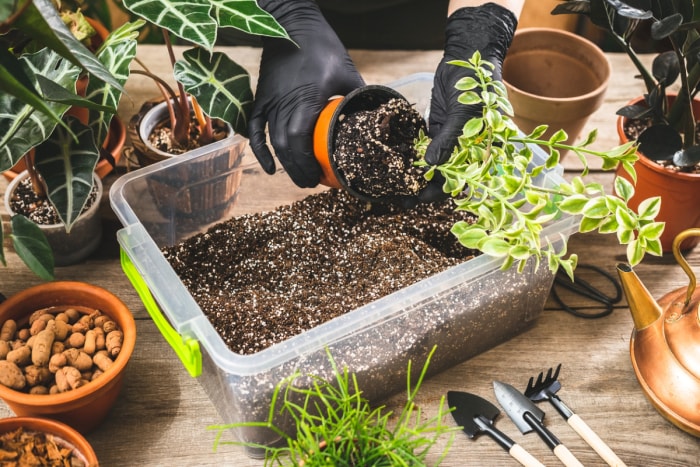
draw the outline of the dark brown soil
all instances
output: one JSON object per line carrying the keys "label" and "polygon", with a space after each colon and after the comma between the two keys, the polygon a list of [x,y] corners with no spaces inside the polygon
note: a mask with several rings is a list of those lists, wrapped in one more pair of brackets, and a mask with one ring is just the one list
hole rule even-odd
{"label": "dark brown soil", "polygon": [[252,354],[464,261],[475,254],[460,245],[448,229],[459,219],[471,219],[465,212],[456,212],[449,200],[436,204],[422,205],[410,210],[390,205],[370,205],[340,190],[330,190],[267,213],[252,214],[232,219],[163,252],[166,257],[209,319],[232,351],[242,354]]}
{"label": "dark brown soil", "polygon": [[[55,209],[48,199],[37,196],[32,187],[30,178],[25,178],[19,183],[10,200],[10,207],[14,213],[23,215],[35,223],[42,225],[53,225],[62,223]],[[95,202],[97,195],[97,187],[94,185],[89,197],[82,211],[83,213],[89,209]]]}
{"label": "dark brown soil", "polygon": [[405,100],[394,98],[373,111],[361,111],[348,115],[341,116],[337,124],[335,149],[333,158],[339,170],[350,187],[357,192],[373,198],[379,198],[385,196],[409,196],[418,194],[428,183],[424,177],[425,169],[414,166],[416,155],[413,142],[419,135],[420,130],[426,131],[426,124],[419,112]]}

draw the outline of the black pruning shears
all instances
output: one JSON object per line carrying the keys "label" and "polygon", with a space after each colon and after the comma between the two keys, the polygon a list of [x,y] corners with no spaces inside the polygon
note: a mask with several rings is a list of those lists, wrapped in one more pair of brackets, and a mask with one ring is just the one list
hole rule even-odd
{"label": "black pruning shears", "polygon": [[[552,298],[560,305],[562,309],[578,317],[589,319],[601,318],[612,313],[614,305],[620,302],[622,298],[622,289],[617,279],[606,271],[596,266],[588,264],[578,264],[576,269],[588,269],[601,276],[612,284],[616,294],[611,296],[598,289],[578,275],[573,283],[566,273],[560,269],[556,274],[551,291]],[[604,310],[596,312],[585,312],[565,304],[557,292],[557,287],[561,287],[581,296],[592,300],[603,305]]]}

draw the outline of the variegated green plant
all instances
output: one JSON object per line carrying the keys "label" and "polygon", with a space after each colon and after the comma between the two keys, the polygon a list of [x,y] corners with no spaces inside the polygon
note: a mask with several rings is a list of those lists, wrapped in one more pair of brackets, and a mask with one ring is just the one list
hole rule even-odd
{"label": "variegated green plant", "polygon": [[[94,62],[87,69],[88,84],[85,97],[75,95],[77,81],[87,70],[61,54],[52,46],[41,47],[46,43],[41,40],[32,43],[31,49],[37,52],[13,56],[24,77],[30,94],[38,93],[44,105],[39,108],[21,92],[0,94],[0,171],[8,170],[31,150],[35,150],[34,161],[26,164],[38,173],[49,199],[69,232],[88,199],[93,183],[93,173],[112,117],[116,114],[124,83],[128,77],[131,62],[135,56],[137,32],[144,22],[140,20],[124,25],[109,35],[94,56],[89,52],[79,54],[85,61]],[[53,259],[41,242],[41,235],[29,225],[13,219],[13,245],[19,256],[42,278],[51,278],[53,273]],[[75,105],[87,108],[89,113],[87,126],[72,117],[63,117],[68,108]],[[18,16],[14,27],[29,20],[22,15],[32,15],[31,9],[26,9]],[[63,23],[55,23],[52,19],[47,23],[59,30],[64,28]],[[68,49],[83,47],[69,41]],[[38,8],[43,0],[34,0],[33,8]],[[58,14],[50,2],[45,6]],[[3,52],[10,53],[14,50],[8,46]],[[4,252],[0,257],[0,262],[5,263]],[[63,36],[66,31],[59,31],[58,35]],[[97,70],[98,75],[93,75],[92,70]]]}
{"label": "variegated green plant", "polygon": [[[468,120],[449,160],[441,165],[430,167],[426,176],[431,180],[438,171],[445,179],[443,190],[454,197],[457,209],[474,213],[478,218],[477,223],[458,222],[451,230],[463,245],[503,259],[502,267],[506,269],[516,264],[521,271],[533,256],[537,264],[544,259],[553,273],[562,267],[572,279],[577,260],[575,253],[567,257],[566,242],[558,251],[554,245],[558,239],[542,238],[544,226],[562,213],[579,216],[578,231],[585,232],[616,233],[619,243],[627,245],[627,256],[631,264],[638,264],[646,253],[661,255],[660,237],[665,224],[654,221],[660,207],[660,200],[657,196],[641,203],[637,213],[626,204],[634,192],[634,186],[622,177],[615,178],[615,190],[619,196],[607,195],[602,185],[594,182],[586,183],[583,178],[588,172],[586,155],[601,158],[603,170],[612,170],[620,163],[635,181],[634,163],[638,158],[634,143],[627,143],[606,152],[589,149],[598,134],[594,131],[579,145],[566,145],[567,135],[561,130],[548,139],[541,138],[548,127],[542,125],[526,136],[521,133],[511,119],[512,109],[504,84],[492,78],[492,64],[486,61],[477,52],[467,61],[453,61],[452,65],[465,67],[474,71],[474,77],[460,79],[456,86],[462,93],[458,100],[465,105],[483,105],[482,116]],[[584,166],[583,174],[553,187],[540,186],[534,180],[559,163],[560,151],[570,151],[578,156]],[[536,145],[548,149],[549,155],[543,166],[534,164],[532,148]],[[424,155],[429,140],[425,136],[417,142],[419,156]],[[417,163],[423,166],[429,165],[421,158]]]}
{"label": "variegated green plant", "polygon": [[205,114],[212,118],[217,118],[230,123],[235,131],[247,136],[248,117],[252,109],[253,97],[248,72],[225,54],[213,51],[219,28],[234,28],[250,34],[272,37],[288,38],[287,33],[272,16],[260,8],[255,0],[124,0],[124,7],[164,31],[166,45],[170,46],[169,34],[196,46],[184,53],[184,58],[173,64],[175,78],[182,87],[180,103],[181,113],[177,123],[181,125],[181,130],[172,129],[177,138],[188,138],[189,108],[184,96],[185,92],[195,97]]}

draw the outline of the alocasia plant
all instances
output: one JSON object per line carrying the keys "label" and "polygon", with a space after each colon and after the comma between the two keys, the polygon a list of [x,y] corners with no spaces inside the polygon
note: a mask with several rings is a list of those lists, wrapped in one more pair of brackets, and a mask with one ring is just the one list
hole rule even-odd
{"label": "alocasia plant", "polygon": [[[602,185],[594,182],[586,183],[582,177],[588,173],[586,155],[601,158],[603,170],[612,170],[620,163],[635,181],[634,162],[638,159],[635,143],[628,143],[606,152],[589,149],[596,137],[595,130],[579,145],[564,144],[568,137],[561,129],[548,139],[541,138],[547,128],[544,124],[526,136],[521,133],[511,119],[513,111],[503,83],[492,79],[492,63],[484,61],[477,51],[469,60],[451,62],[456,66],[463,66],[474,70],[475,77],[464,78],[455,85],[462,93],[458,100],[465,105],[482,104],[482,116],[468,121],[449,160],[441,165],[429,167],[426,177],[432,179],[438,171],[445,179],[443,190],[454,197],[457,209],[473,212],[479,218],[476,223],[459,222],[451,230],[463,245],[503,259],[503,269],[517,264],[523,269],[528,259],[534,257],[538,265],[543,258],[553,272],[562,267],[572,279],[577,260],[575,253],[567,257],[566,247],[556,251],[552,242],[541,237],[545,225],[562,213],[579,216],[578,231],[585,232],[616,233],[619,243],[627,245],[628,260],[633,265],[640,262],[645,253],[661,255],[660,237],[665,224],[654,221],[661,205],[658,196],[640,203],[638,214],[626,205],[634,191],[633,185],[620,176],[615,179],[615,190],[622,196],[607,195]],[[559,163],[560,152],[565,150],[575,153],[584,165],[584,173],[554,187],[543,187],[533,182],[536,178]],[[532,148],[538,145],[549,150],[549,156],[544,165],[534,165]],[[423,156],[429,140],[425,136],[417,143],[418,155]],[[416,164],[428,166],[421,158]]]}
{"label": "alocasia plant", "polygon": [[[218,28],[234,28],[250,34],[272,37],[288,38],[287,33],[272,16],[258,6],[256,0],[216,0],[203,2],[198,0],[173,1],[169,0],[124,0],[124,7],[162,30],[173,64],[174,76],[180,87],[177,116],[172,133],[182,147],[192,147],[185,142],[189,136],[189,105],[186,98],[186,93],[195,97],[197,103],[208,117],[220,119],[230,124],[236,132],[247,136],[248,116],[252,109],[253,95],[247,71],[224,53],[212,51],[217,39]],[[170,34],[196,46],[184,52],[182,60],[174,61],[171,44]],[[202,130],[205,137],[209,134],[209,125],[205,125]],[[170,89],[168,97],[174,100],[176,93]]]}
{"label": "alocasia plant", "polygon": [[[47,195],[69,232],[88,199],[93,182],[93,170],[100,156],[100,149],[105,141],[110,121],[115,114],[132,61],[136,53],[136,38],[143,21],[127,23],[109,35],[94,55],[72,37],[58,16],[57,10],[46,0],[33,0],[32,6],[18,12],[9,27],[28,26],[20,31],[32,40],[20,48],[8,41],[3,51],[0,75],[16,67],[22,71],[20,75],[26,87],[0,94],[0,171],[8,170],[34,149],[36,155],[25,165],[37,176],[33,184],[36,192]],[[35,225],[12,218],[13,244],[17,253],[37,274],[46,279],[52,278],[53,268],[52,257]],[[71,106],[85,107],[90,112],[86,126],[77,119],[64,115]],[[85,98],[75,95],[76,81],[85,75],[88,80]],[[44,31],[35,31],[37,19],[44,20]],[[27,95],[40,96],[43,105],[35,106],[34,97],[27,99]],[[5,263],[4,252],[0,257],[0,262]]]}

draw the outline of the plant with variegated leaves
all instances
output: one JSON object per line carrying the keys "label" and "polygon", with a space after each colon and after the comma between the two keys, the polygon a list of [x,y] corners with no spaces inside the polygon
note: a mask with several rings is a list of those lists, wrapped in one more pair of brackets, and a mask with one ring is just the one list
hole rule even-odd
{"label": "plant with variegated leaves", "polygon": [[[272,16],[258,6],[256,0],[214,0],[210,1],[186,0],[175,2],[171,0],[124,0],[125,7],[161,30],[173,64],[174,73],[179,89],[177,93],[162,80],[146,69],[133,71],[149,75],[160,84],[167,102],[177,102],[175,118],[171,125],[172,135],[179,147],[194,147],[189,144],[191,116],[187,93],[195,98],[193,105],[201,107],[205,117],[200,119],[200,145],[212,141],[211,117],[230,123],[235,132],[246,136],[248,120],[253,104],[253,95],[247,71],[224,53],[212,51],[216,42],[218,28],[234,28],[250,34],[272,37],[288,38],[287,33]],[[183,52],[183,59],[175,61],[170,38],[171,34],[195,46]]]}
{"label": "plant with variegated leaves", "polygon": [[[453,61],[452,65],[465,67],[474,71],[474,77],[463,78],[455,85],[462,93],[458,100],[465,105],[483,105],[482,116],[468,120],[449,160],[441,165],[429,167],[426,177],[432,179],[437,171],[445,178],[443,190],[454,197],[457,209],[474,213],[479,220],[472,224],[462,221],[453,226],[452,231],[463,245],[503,259],[503,270],[517,264],[520,271],[533,256],[538,265],[543,258],[554,273],[562,267],[572,279],[577,260],[575,253],[567,257],[566,242],[558,251],[554,246],[559,239],[541,238],[545,226],[563,213],[579,216],[578,231],[585,232],[615,233],[620,243],[627,245],[627,256],[631,264],[638,264],[646,253],[661,255],[660,236],[665,225],[654,220],[661,206],[658,196],[642,202],[636,214],[626,203],[635,191],[633,185],[622,177],[616,177],[615,190],[620,196],[608,195],[599,183],[585,182],[583,177],[588,173],[586,155],[601,158],[603,170],[612,170],[620,163],[635,181],[634,163],[638,158],[634,143],[628,143],[605,152],[593,150],[589,147],[596,139],[597,132],[593,130],[582,143],[575,145],[566,144],[567,134],[560,130],[548,139],[540,138],[548,128],[543,124],[526,136],[521,133],[511,119],[513,111],[503,83],[492,79],[492,64],[484,61],[477,51],[468,61]],[[553,187],[544,187],[534,181],[558,165],[561,151],[571,151],[585,164],[581,175]],[[548,150],[548,157],[543,165],[533,163],[533,147],[538,145]],[[416,143],[420,159],[417,165],[428,166],[422,158],[429,140],[424,136]]]}
{"label": "plant with variegated leaves", "polygon": [[[93,53],[78,40],[65,25],[58,11],[49,0],[34,0],[15,4],[13,11],[3,11],[2,25],[10,33],[2,38],[3,45],[0,49],[0,126],[0,171],[8,170],[23,158],[32,177],[32,185],[37,194],[48,198],[69,232],[89,198],[93,182],[93,173],[112,118],[116,113],[131,62],[136,53],[136,38],[143,21],[127,23],[109,35],[99,49]],[[11,218],[13,247],[34,272],[44,279],[53,278],[53,256],[39,228],[22,216],[16,215]],[[87,124],[65,113],[73,106],[88,109]],[[88,79],[84,98],[76,94],[76,83],[81,79]],[[5,263],[4,250],[0,250],[0,262]]]}

